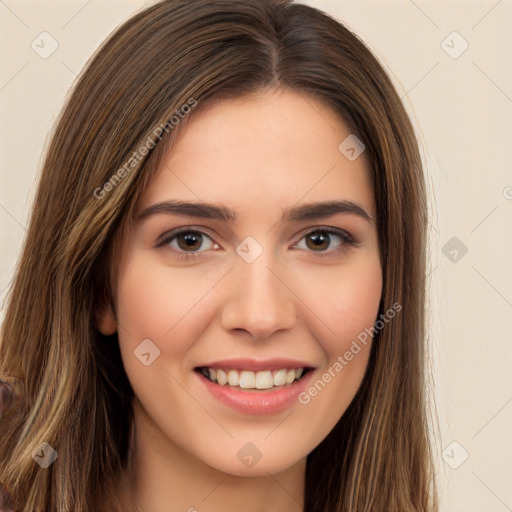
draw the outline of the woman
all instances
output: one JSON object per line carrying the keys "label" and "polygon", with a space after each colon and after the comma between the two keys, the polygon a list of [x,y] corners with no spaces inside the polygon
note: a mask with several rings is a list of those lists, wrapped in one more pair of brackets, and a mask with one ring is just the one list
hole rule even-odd
{"label": "woman", "polygon": [[17,509],[25,511],[168,510],[335,511],[435,511],[436,503],[427,422],[424,380],[424,298],[426,210],[421,162],[411,124],[387,75],[366,47],[342,25],[311,7],[278,0],[193,2],[176,0],[160,2],[130,19],[105,42],[82,75],[61,116],[48,151],[21,260],[12,287],[2,333],[0,376],[15,383],[15,402],[1,420],[0,479]]}

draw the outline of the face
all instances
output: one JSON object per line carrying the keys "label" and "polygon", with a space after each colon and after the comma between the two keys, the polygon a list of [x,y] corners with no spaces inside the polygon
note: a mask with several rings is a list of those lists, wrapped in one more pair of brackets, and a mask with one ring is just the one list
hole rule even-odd
{"label": "face", "polygon": [[375,324],[382,288],[382,279],[372,187],[364,156],[349,159],[338,148],[351,131],[331,110],[313,99],[290,91],[271,91],[254,96],[223,101],[193,115],[177,142],[163,160],[157,173],[136,206],[137,215],[123,250],[119,268],[115,315],[107,309],[99,327],[106,335],[117,329],[123,362],[136,397],[134,407],[138,443],[169,454],[180,453],[212,468],[237,475],[266,475],[303,463],[307,455],[325,438],[343,414],[361,383],[367,364],[371,342],[354,344],[360,334]]}

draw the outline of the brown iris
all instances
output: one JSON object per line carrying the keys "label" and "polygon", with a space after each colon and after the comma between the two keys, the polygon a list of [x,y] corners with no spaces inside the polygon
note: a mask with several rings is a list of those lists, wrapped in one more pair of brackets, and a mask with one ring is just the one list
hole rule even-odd
{"label": "brown iris", "polygon": [[329,245],[330,241],[330,236],[327,232],[323,231],[317,231],[310,234],[306,237],[306,244],[308,248],[314,250],[318,250],[327,249]]}
{"label": "brown iris", "polygon": [[179,233],[176,237],[178,245],[182,250],[194,250],[192,251],[198,250],[201,246],[203,239],[202,235],[200,233],[192,232],[185,232],[183,233]]}

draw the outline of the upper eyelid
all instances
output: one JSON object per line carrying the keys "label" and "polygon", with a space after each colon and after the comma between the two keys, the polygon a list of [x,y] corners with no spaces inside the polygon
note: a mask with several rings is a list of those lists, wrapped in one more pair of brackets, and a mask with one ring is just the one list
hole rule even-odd
{"label": "upper eyelid", "polygon": [[202,234],[206,234],[208,236],[215,242],[215,238],[211,231],[204,227],[185,226],[170,230],[164,233],[158,237],[156,245],[159,245],[167,242],[171,239],[182,233],[191,232],[198,232]]}

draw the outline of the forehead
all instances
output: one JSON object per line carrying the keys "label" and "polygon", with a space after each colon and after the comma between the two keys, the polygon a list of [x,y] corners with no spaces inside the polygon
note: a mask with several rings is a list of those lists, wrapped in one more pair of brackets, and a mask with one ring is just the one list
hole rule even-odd
{"label": "forehead", "polygon": [[351,134],[349,128],[336,113],[319,101],[304,94],[288,90],[274,90],[254,95],[220,101],[194,113],[168,153],[163,157],[156,174],[141,198],[141,206],[174,198],[212,201],[228,204],[242,213],[253,214],[264,208],[288,207],[303,200],[312,201],[343,199],[358,202],[374,214],[373,192],[364,154],[351,162],[338,147]]}

